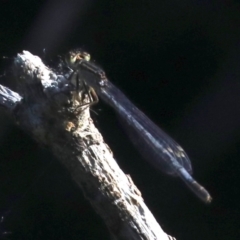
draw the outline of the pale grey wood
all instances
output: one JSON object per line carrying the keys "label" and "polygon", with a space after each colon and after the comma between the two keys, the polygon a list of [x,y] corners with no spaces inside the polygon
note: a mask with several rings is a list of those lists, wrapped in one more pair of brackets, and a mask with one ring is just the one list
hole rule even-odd
{"label": "pale grey wood", "polygon": [[[24,51],[15,58],[10,77],[16,82],[18,93],[12,93],[8,96],[5,90],[4,102],[12,102],[4,105],[3,101],[0,101],[14,116],[20,127],[30,134],[36,140],[40,143],[51,149],[54,154],[68,170],[74,180],[78,185],[95,210],[101,217],[107,226],[113,239],[155,239],[164,240],[175,239],[165,233],[157,222],[154,217],[145,204],[140,192],[134,184],[130,176],[125,174],[119,167],[109,147],[104,141],[102,136],[94,125],[89,112],[89,108],[84,107],[84,110],[77,113],[74,110],[79,103],[73,99],[76,93],[68,80],[68,76],[57,72],[45,66],[40,58],[26,51]],[[2,97],[1,88],[0,87],[0,94]],[[88,100],[87,95],[84,101]],[[17,96],[16,99],[11,96]]]}

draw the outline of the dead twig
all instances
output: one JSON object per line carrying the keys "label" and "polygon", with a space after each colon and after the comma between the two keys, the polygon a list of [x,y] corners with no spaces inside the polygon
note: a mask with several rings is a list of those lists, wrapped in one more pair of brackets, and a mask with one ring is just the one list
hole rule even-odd
{"label": "dead twig", "polygon": [[67,78],[63,73],[58,73],[44,65],[40,58],[35,56],[24,50],[22,54],[18,54],[14,61],[10,76],[16,83],[17,93],[5,87],[0,86],[0,105],[4,107],[14,118],[17,124],[40,143],[51,149],[54,154],[68,170],[74,180],[82,190],[85,196],[91,203],[96,212],[101,216],[108,228],[113,239],[159,239],[164,240],[175,239],[164,232],[154,218],[152,214],[144,203],[140,192],[133,183],[129,175],[124,174],[117,164],[110,149],[103,139],[101,135],[94,125],[89,113],[89,108],[84,107],[84,110],[80,111],[76,114],[75,110],[77,104],[74,100],[74,90]]}

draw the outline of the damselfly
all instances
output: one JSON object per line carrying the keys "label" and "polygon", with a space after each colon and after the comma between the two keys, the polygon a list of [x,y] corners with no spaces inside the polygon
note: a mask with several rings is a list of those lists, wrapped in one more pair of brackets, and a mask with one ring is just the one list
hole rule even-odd
{"label": "damselfly", "polygon": [[104,71],[92,61],[90,59],[90,54],[87,53],[81,50],[73,50],[75,51],[70,51],[66,57],[67,66],[73,70],[71,77],[69,78],[76,88],[77,97],[81,97],[82,93],[78,85],[82,84],[87,92],[91,100],[90,104],[96,103],[98,100],[98,96],[105,102],[113,108],[120,117],[123,122],[129,136],[137,148],[148,162],[152,164],[157,168],[171,175],[179,176],[196,195],[205,202],[211,202],[211,197],[205,188],[192,178],[192,170],[191,161],[181,146],[155,124],[130,101],[121,91],[108,80]]}

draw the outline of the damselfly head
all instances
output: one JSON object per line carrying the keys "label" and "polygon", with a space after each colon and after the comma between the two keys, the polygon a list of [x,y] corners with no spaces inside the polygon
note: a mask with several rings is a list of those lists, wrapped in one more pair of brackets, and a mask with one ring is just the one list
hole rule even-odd
{"label": "damselfly head", "polygon": [[65,58],[66,63],[67,63],[70,68],[75,69],[75,68],[78,64],[80,62],[83,60],[88,61],[90,61],[91,56],[90,55],[90,54],[82,50],[78,50],[80,49],[77,50],[69,51]]}

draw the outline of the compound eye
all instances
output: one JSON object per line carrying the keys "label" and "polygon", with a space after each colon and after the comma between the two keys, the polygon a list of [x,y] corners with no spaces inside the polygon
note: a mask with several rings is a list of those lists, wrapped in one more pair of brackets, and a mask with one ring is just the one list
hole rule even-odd
{"label": "compound eye", "polygon": [[73,67],[76,63],[77,58],[76,54],[68,53],[65,57],[65,62],[71,67]]}
{"label": "compound eye", "polygon": [[76,62],[78,58],[78,55],[72,54],[71,54],[69,58],[71,64],[77,63]]}
{"label": "compound eye", "polygon": [[89,56],[91,55],[85,52],[84,53],[84,58],[86,61],[90,61],[91,56]]}

